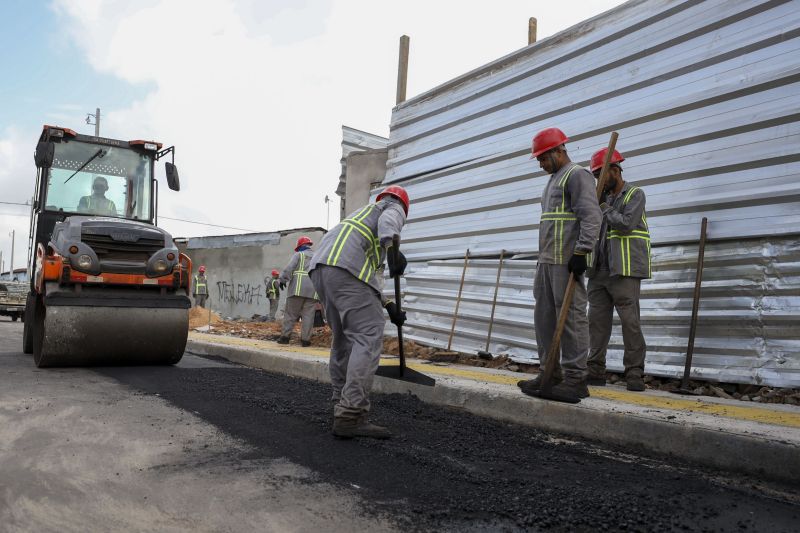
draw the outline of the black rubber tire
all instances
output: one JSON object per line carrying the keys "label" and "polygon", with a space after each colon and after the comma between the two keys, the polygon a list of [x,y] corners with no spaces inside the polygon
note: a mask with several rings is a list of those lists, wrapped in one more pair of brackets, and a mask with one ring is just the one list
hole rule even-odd
{"label": "black rubber tire", "polygon": [[35,309],[37,296],[34,292],[30,292],[27,297],[23,320],[24,324],[23,335],[23,352],[26,354],[33,354],[33,330],[35,322]]}
{"label": "black rubber tire", "polygon": [[16,322],[19,319],[20,315],[18,314],[14,314],[10,316],[12,317],[11,318],[12,322]]}
{"label": "black rubber tire", "polygon": [[36,301],[33,332],[33,350],[34,362],[38,368],[44,368],[49,366],[46,356],[43,353],[43,348],[45,332],[45,325],[46,308],[42,303],[41,298],[37,298]]}

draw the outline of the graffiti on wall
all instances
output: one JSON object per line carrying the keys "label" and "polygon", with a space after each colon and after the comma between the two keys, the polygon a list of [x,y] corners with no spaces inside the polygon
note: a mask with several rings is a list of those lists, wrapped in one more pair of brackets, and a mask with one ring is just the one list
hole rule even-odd
{"label": "graffiti on wall", "polygon": [[217,285],[219,296],[219,301],[230,304],[238,304],[259,305],[261,297],[266,297],[261,284],[239,283],[235,283],[232,281],[218,281]]}

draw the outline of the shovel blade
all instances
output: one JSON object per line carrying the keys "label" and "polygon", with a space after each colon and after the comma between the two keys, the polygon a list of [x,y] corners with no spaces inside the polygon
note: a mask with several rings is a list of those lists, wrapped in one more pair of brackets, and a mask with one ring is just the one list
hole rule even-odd
{"label": "shovel blade", "polygon": [[401,367],[397,365],[384,365],[379,367],[375,375],[392,379],[396,379],[425,386],[435,386],[435,380],[431,377],[409,368],[405,368],[401,376],[400,371]]}

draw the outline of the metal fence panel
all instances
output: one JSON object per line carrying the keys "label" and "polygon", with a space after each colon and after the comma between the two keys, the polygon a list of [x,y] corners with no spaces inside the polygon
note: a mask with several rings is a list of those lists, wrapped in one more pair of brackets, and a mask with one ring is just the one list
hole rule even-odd
{"label": "metal fence panel", "polygon": [[[474,256],[495,257],[504,249],[536,259],[541,195],[548,178],[529,157],[531,136],[541,128],[556,125],[570,135],[569,151],[573,160],[585,165],[592,152],[606,144],[610,130],[619,131],[626,180],[645,188],[656,269],[654,279],[644,283],[642,308],[649,345],[648,372],[677,376],[685,349],[698,227],[703,216],[708,217],[710,246],[696,361],[698,375],[732,381],[798,385],[800,339],[789,323],[797,318],[800,289],[795,240],[800,224],[800,5],[797,1],[653,0],[633,1],[484,66],[397,106],[393,111],[386,183],[399,183],[408,189],[413,204],[403,236],[404,250],[411,261],[406,297],[412,314],[410,338],[439,346],[445,346],[463,254],[468,247]],[[532,281],[533,261],[514,261],[503,277],[492,349],[522,360],[534,360]],[[496,260],[476,261],[468,275],[455,342],[458,348],[473,352],[482,349],[488,323],[487,284],[492,284]],[[618,369],[619,335],[612,337],[610,367]]]}

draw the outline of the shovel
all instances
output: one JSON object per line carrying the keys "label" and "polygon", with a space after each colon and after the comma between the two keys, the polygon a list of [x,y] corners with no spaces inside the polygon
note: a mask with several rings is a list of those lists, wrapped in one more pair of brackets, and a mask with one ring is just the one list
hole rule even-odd
{"label": "shovel", "polygon": [[[565,292],[559,315],[555,333],[549,349],[542,373],[541,388],[532,395],[545,399],[570,403],[580,403],[580,398],[572,396],[553,393],[552,377],[555,369],[559,365],[560,353],[560,342],[573,298],[576,280],[575,275],[571,273]],[[608,148],[598,180],[596,192],[599,201],[603,192],[611,159],[615,148],[618,136],[618,132],[612,132],[609,142]]]}
{"label": "shovel", "polygon": [[[376,375],[388,378],[400,380],[425,386],[435,386],[435,380],[426,375],[406,367],[405,360],[402,326],[397,325],[397,330],[399,357],[399,365],[383,365],[378,367]],[[395,303],[398,312],[402,312],[401,302],[400,277],[395,275],[394,280]],[[391,252],[395,254],[395,265],[399,260],[399,252],[400,238],[398,234],[393,235],[393,244]]]}

